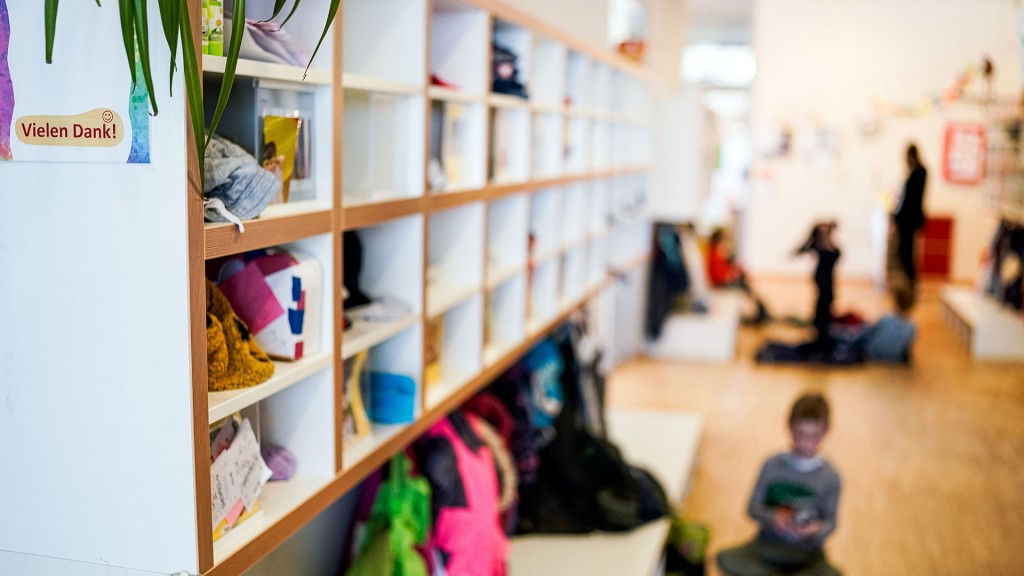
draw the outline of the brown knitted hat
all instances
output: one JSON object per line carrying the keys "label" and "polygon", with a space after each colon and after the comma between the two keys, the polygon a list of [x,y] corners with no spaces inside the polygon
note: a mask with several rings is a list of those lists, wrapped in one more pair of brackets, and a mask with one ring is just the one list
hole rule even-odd
{"label": "brown knitted hat", "polygon": [[275,367],[265,352],[259,347],[248,328],[235,314],[225,296],[211,281],[207,280],[207,352],[209,381],[208,386],[209,391],[223,391],[254,386],[267,380],[273,375]]}

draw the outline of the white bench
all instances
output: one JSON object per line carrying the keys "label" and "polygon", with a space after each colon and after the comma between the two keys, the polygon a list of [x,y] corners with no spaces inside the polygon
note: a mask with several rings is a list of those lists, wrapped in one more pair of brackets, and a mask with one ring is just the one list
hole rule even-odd
{"label": "white bench", "polygon": [[[597,533],[585,535],[542,535],[513,538],[509,560],[509,576],[648,576],[656,573],[661,564],[664,545],[670,525],[669,519],[661,519],[627,533]],[[610,438],[618,445],[627,461],[650,471],[661,482],[671,502],[682,502],[694,464],[702,427],[702,417],[693,414],[649,411],[609,410],[607,418]]]}
{"label": "white bench", "polygon": [[735,357],[738,328],[741,320],[744,296],[738,290],[715,290],[710,293],[709,302],[709,310],[704,314],[673,314],[666,320],[660,339],[647,343],[647,355],[654,358],[722,362],[732,361]]}
{"label": "white bench", "polygon": [[967,344],[974,358],[992,360],[1024,360],[1024,318],[973,288],[949,285],[944,288],[941,298],[943,314],[946,320]]}

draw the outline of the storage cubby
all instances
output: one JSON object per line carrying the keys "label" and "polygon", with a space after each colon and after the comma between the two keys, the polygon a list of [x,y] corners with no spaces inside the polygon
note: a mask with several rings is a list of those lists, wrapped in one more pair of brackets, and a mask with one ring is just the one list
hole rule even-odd
{"label": "storage cubby", "polygon": [[587,172],[590,168],[593,143],[591,136],[593,121],[586,117],[580,116],[571,116],[566,119],[567,125],[565,133],[566,141],[564,146],[565,152],[565,172],[569,175],[577,175]]}
{"label": "storage cubby", "polygon": [[609,104],[609,111],[618,117],[624,117],[628,111],[628,96],[629,92],[628,83],[628,77],[624,72],[617,70],[611,71],[611,86]]}
{"label": "storage cubby", "polygon": [[433,347],[436,357],[427,367],[426,396],[426,406],[428,410],[438,405],[463,386],[482,369],[484,328],[483,295],[479,292],[468,299],[448,310],[442,315],[428,321],[426,338],[428,348]]}
{"label": "storage cubby", "polygon": [[568,110],[577,111],[592,111],[595,106],[595,86],[596,78],[593,72],[594,68],[593,60],[575,50],[568,52],[567,63],[565,105]]}
{"label": "storage cubby", "polygon": [[586,285],[587,265],[587,246],[582,244],[564,253],[562,258],[561,279],[561,289],[560,296],[562,309],[566,309],[580,300],[584,294]]}
{"label": "storage cubby", "polygon": [[565,106],[566,60],[567,56],[565,46],[560,43],[543,37],[535,36],[533,71],[530,84],[532,88],[531,99],[534,106],[544,109],[553,109],[561,112]]}
{"label": "storage cubby", "polygon": [[485,326],[485,337],[484,360],[485,366],[490,366],[505,356],[526,338],[526,313],[527,275],[525,270],[521,270],[501,283],[487,294]]}
{"label": "storage cubby", "polygon": [[[423,357],[423,328],[418,322],[369,349],[363,370],[367,374],[377,372],[398,375],[412,379],[416,386],[417,393],[415,401],[417,419],[422,413],[421,408],[424,388],[422,379]],[[354,436],[347,439],[343,447],[343,470],[351,469],[377,450],[410,424],[379,424],[371,421],[370,430],[362,436]],[[346,375],[346,387],[353,384],[348,373]],[[372,399],[364,398],[364,405]],[[351,394],[346,388],[346,395]],[[368,418],[372,415],[367,413]]]}
{"label": "storage cubby", "polygon": [[433,318],[480,292],[484,279],[484,209],[482,203],[475,203],[432,214],[430,218],[428,240],[427,303],[427,316]]}
{"label": "storage cubby", "polygon": [[[344,311],[353,323],[343,334],[342,357],[347,359],[384,341],[420,322],[422,310],[423,258],[423,216],[417,215],[357,231],[362,249],[362,268],[358,281],[359,289],[372,300],[371,304]],[[404,308],[404,314],[398,314]]]}
{"label": "storage cubby", "polygon": [[531,135],[532,127],[530,111],[524,107],[494,106],[491,110],[491,145],[489,163],[489,177],[491,182],[497,184],[505,184],[525,182],[530,178]]}
{"label": "storage cubby", "polygon": [[561,245],[563,250],[568,250],[581,244],[586,240],[589,215],[588,210],[588,197],[590,196],[591,188],[589,183],[578,183],[566,187],[563,196],[563,206],[560,229],[561,233]]}
{"label": "storage cubby", "polygon": [[285,447],[295,456],[296,472],[290,480],[269,482],[262,488],[259,498],[259,510],[252,516],[241,522],[213,543],[215,561],[220,562],[252,541],[270,526],[286,517],[333,480],[335,474],[334,417],[333,377],[329,371],[324,371],[272,396],[265,399],[243,413],[249,417],[262,446],[270,444]]}
{"label": "storage cubby", "polygon": [[646,204],[648,180],[646,174],[628,174],[616,178],[611,181],[611,206],[612,222],[618,222],[631,221],[642,215]]}
{"label": "storage cubby", "polygon": [[633,168],[647,163],[650,159],[652,143],[649,129],[633,122],[627,121],[615,124],[613,128],[614,149],[613,154],[613,163],[615,167],[626,167]]}
{"label": "storage cubby", "polygon": [[486,273],[487,287],[492,289],[525,269],[528,259],[528,243],[530,220],[529,197],[523,193],[494,201],[488,205],[487,224],[487,268]]}
{"label": "storage cubby", "polygon": [[[454,0],[433,0],[430,30],[430,73],[438,80],[448,85],[440,89],[474,95],[484,95],[490,91],[488,84],[491,64],[486,60],[489,25],[489,17],[485,11]],[[434,88],[440,88],[437,82],[433,82]]]}
{"label": "storage cubby", "polygon": [[611,222],[610,211],[611,181],[607,179],[598,179],[591,182],[591,193],[587,203],[588,211],[588,230],[591,235],[605,235],[609,228]]}
{"label": "storage cubby", "polygon": [[[404,0],[342,0],[343,44],[343,71],[346,76],[346,84],[354,84],[380,82],[423,87],[426,82],[424,66],[426,59],[426,1],[411,2]],[[406,134],[423,134],[421,130],[417,132],[410,131]]]}
{"label": "storage cubby", "polygon": [[528,328],[531,335],[536,333],[556,316],[560,310],[559,293],[560,271],[560,258],[556,257],[535,264],[530,275],[530,292],[528,296]]}
{"label": "storage cubby", "polygon": [[[518,81],[523,85],[528,96],[532,88],[531,84],[533,57],[532,50],[533,44],[531,30],[501,19],[495,19],[493,22],[492,43],[512,52],[517,58],[516,64]],[[492,69],[492,83],[494,81]],[[490,90],[494,91],[492,86]]]}
{"label": "storage cubby", "polygon": [[343,203],[347,206],[420,196],[424,193],[424,139],[409,136],[424,133],[423,97],[346,88],[344,97],[343,148]]}
{"label": "storage cubby", "polygon": [[431,105],[431,128],[430,159],[444,176],[443,182],[434,180],[435,176],[433,166],[428,173],[432,192],[436,193],[457,191],[483,187],[486,182],[486,107],[481,103],[476,104],[442,100],[432,100]]}
{"label": "storage cubby", "polygon": [[607,113],[612,111],[612,69],[604,64],[596,63],[592,69],[593,79],[593,111]]}
{"label": "storage cubby", "polygon": [[[330,30],[311,64],[310,59],[323,32],[323,27],[327,18],[329,2],[304,2],[301,9],[296,10],[283,29],[290,41],[289,47],[295,47],[295,53],[279,49],[275,54],[262,49],[258,43],[248,38],[243,40],[242,58],[250,62],[262,62],[293,67],[298,75],[294,80],[301,80],[305,67],[309,64],[310,71],[314,73],[320,71],[329,74],[334,65],[333,50],[331,50],[331,41],[334,36],[334,25]],[[275,0],[247,0],[246,5],[246,17],[252,20],[267,20],[273,14]],[[224,38],[226,51],[231,31],[232,19],[225,18]],[[285,19],[283,14],[275,22],[280,22]]]}
{"label": "storage cubby", "polygon": [[554,112],[540,112],[533,115],[533,177],[539,179],[554,178],[562,175],[564,163],[565,129],[563,114]]}
{"label": "storage cubby", "polygon": [[561,248],[561,233],[562,213],[561,209],[562,197],[561,189],[546,189],[534,193],[531,198],[530,207],[530,227],[529,258],[532,263],[538,263],[553,257],[558,254]]}
{"label": "storage cubby", "polygon": [[[263,164],[267,144],[264,131],[266,118],[295,119],[296,127],[290,143],[274,142],[274,150],[290,148],[289,160],[292,164],[289,181],[259,216],[265,218],[316,210],[330,209],[332,205],[331,180],[333,167],[331,129],[332,108],[330,87],[258,78],[237,79],[232,90],[227,110],[218,125],[217,133],[240,146],[258,162]],[[206,74],[204,81],[204,105],[207,125],[211,120],[222,80],[220,74]]]}
{"label": "storage cubby", "polygon": [[601,120],[595,120],[592,127],[591,148],[592,168],[597,171],[606,170],[612,167],[612,127],[609,122]]}
{"label": "storage cubby", "polygon": [[592,238],[589,244],[587,255],[587,276],[586,283],[588,288],[595,288],[607,277],[608,245],[608,239],[603,236]]}
{"label": "storage cubby", "polygon": [[[301,384],[307,379],[332,373],[334,337],[332,328],[334,321],[335,306],[332,300],[333,286],[332,282],[334,265],[331,235],[320,235],[279,248],[297,255],[306,255],[316,260],[321,270],[320,284],[315,292],[312,286],[308,287],[305,308],[303,337],[304,351],[302,358],[295,361],[274,361],[275,369],[273,376],[266,381],[257,385],[238,389],[208,393],[209,422],[216,422],[236,412],[257,404],[290,388]],[[211,279],[215,280],[220,268],[219,263],[213,263],[210,271]]]}
{"label": "storage cubby", "polygon": [[646,255],[649,251],[652,240],[650,223],[645,219],[641,217],[616,225],[612,230],[610,236],[609,264],[612,271],[622,271]]}

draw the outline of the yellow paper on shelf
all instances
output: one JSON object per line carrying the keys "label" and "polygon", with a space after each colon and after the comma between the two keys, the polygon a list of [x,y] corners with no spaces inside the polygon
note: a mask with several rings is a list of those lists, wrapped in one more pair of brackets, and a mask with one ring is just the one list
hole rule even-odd
{"label": "yellow paper on shelf", "polygon": [[236,520],[229,527],[227,519],[222,520],[213,530],[212,539],[215,543],[224,535],[258,514],[262,510],[258,499],[251,509],[246,508]]}
{"label": "yellow paper on shelf", "polygon": [[264,116],[263,141],[263,149],[261,155],[261,162],[263,167],[275,175],[282,184],[281,197],[273,199],[272,203],[279,203],[288,202],[290,185],[293,176],[301,119],[293,117],[268,116]]}
{"label": "yellow paper on shelf", "polygon": [[351,438],[362,438],[371,432],[371,424],[365,407],[366,403],[362,396],[361,384],[365,374],[365,367],[369,352],[365,350],[360,352],[346,362],[344,367],[345,373],[344,415],[343,429],[345,434]]}

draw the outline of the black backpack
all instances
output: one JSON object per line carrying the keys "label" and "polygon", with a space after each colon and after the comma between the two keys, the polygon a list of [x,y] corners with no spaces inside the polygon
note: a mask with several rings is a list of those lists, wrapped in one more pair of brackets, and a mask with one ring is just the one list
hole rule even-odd
{"label": "black backpack", "polygon": [[571,337],[563,333],[559,343],[565,367],[562,377],[564,406],[555,423],[556,436],[541,452],[541,462],[537,482],[521,488],[519,532],[524,533],[585,533],[593,531],[625,531],[662,517],[669,513],[669,505],[663,489],[649,473],[626,462],[617,447],[605,438],[596,436],[588,431],[581,415],[580,368],[576,360]]}

